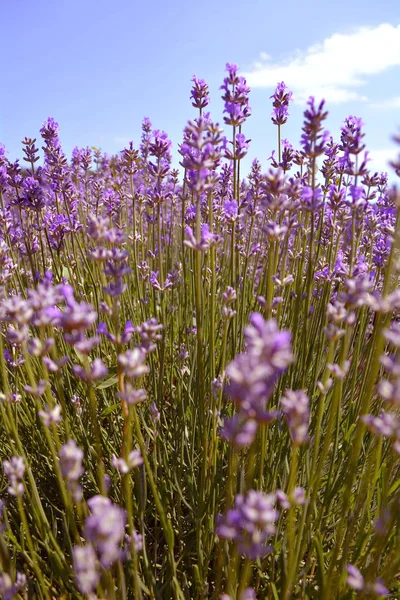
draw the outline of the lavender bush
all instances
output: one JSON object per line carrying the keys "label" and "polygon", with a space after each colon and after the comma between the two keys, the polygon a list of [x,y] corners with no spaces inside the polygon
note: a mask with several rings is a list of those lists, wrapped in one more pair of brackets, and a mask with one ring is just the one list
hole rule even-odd
{"label": "lavender bush", "polygon": [[0,593],[2,598],[215,599],[316,599],[400,597],[399,501],[400,404],[400,271],[399,193],[388,187],[386,174],[369,173],[361,120],[351,116],[345,119],[338,142],[325,129],[326,105],[308,100],[299,150],[282,137],[292,95],[283,82],[277,86],[272,105],[278,143],[266,174],[256,159],[245,179],[240,165],[247,152],[246,121],[250,114],[249,90],[236,65],[229,64],[222,87],[224,132],[206,110],[210,101],[207,84],[194,76],[191,97],[194,115],[185,128],[179,149],[182,171],[173,168],[169,136],[144,119],[140,146],[131,143],[118,155],[109,157],[96,148],[75,149],[69,162],[62,149],[55,120],[49,118],[40,129],[45,159],[41,167],[36,139],[24,138],[24,166],[11,162],[0,144],[0,421],[2,471],[0,509]]}

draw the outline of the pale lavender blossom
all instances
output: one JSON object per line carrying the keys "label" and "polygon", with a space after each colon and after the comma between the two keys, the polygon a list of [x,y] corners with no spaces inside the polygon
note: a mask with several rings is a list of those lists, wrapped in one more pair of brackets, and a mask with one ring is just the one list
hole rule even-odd
{"label": "pale lavender blossom", "polygon": [[72,369],[75,375],[80,379],[86,382],[93,382],[104,378],[108,373],[108,369],[100,358],[96,358],[87,368],[84,368],[79,365],[73,365]]}
{"label": "pale lavender blossom", "polygon": [[45,410],[38,411],[38,415],[44,426],[47,427],[57,424],[62,421],[61,410],[62,410],[60,405],[56,404],[55,406],[51,407],[46,404]]}
{"label": "pale lavender blossom", "polygon": [[274,534],[276,530],[276,523],[279,517],[279,513],[275,508],[276,498],[275,494],[266,494],[253,490],[249,490],[245,496],[240,494],[236,496],[235,501],[234,508],[229,510],[225,515],[219,515],[217,522],[216,533],[220,538],[234,541],[237,545],[239,553],[253,560],[267,555],[273,551],[273,548],[269,545],[268,541]]}
{"label": "pale lavender blossom", "polygon": [[123,458],[119,458],[114,454],[112,454],[111,462],[114,468],[119,471],[121,475],[125,475],[131,471],[134,468],[143,464],[143,459],[139,450],[134,450],[129,453],[127,460]]}
{"label": "pale lavender blossom", "polygon": [[95,591],[100,579],[100,571],[95,550],[92,545],[87,544],[83,546],[75,546],[73,549],[73,564],[76,583],[79,591],[83,594],[89,594]]}
{"label": "pale lavender blossom", "polygon": [[272,392],[279,377],[293,361],[293,356],[291,348],[291,337],[289,331],[279,331],[275,320],[265,321],[260,313],[253,313],[250,317],[250,323],[244,328],[245,346],[245,352],[238,355],[227,365],[226,372],[229,382],[226,388],[227,393],[247,417],[261,422],[265,422],[276,416],[275,412],[269,412],[266,408],[267,401]]}
{"label": "pale lavender blossom", "polygon": [[71,439],[62,446],[59,453],[60,469],[63,476],[66,480],[70,491],[75,501],[80,501],[82,497],[82,490],[78,482],[84,471],[82,464],[84,455],[82,450],[76,444],[75,440]]}
{"label": "pale lavender blossom", "polygon": [[225,419],[223,427],[221,429],[221,436],[235,446],[239,448],[249,446],[254,442],[258,428],[258,424],[256,420],[248,418],[240,413],[236,413],[232,418]]}
{"label": "pale lavender blossom", "polygon": [[292,506],[297,506],[304,505],[306,501],[305,492],[304,488],[300,487],[296,487],[289,496],[283,491],[278,489],[276,492],[276,497],[278,501],[281,508],[284,509],[288,509]]}
{"label": "pale lavender blossom", "polygon": [[387,596],[389,593],[389,591],[380,577],[374,581],[370,582],[366,582],[363,576],[357,567],[353,565],[349,564],[347,566],[347,577],[346,581],[347,585],[357,591],[365,591],[368,593],[378,597],[383,596]]}
{"label": "pale lavender blossom", "polygon": [[106,568],[108,568],[121,557],[121,544],[125,533],[126,517],[126,512],[119,507],[113,504],[109,498],[98,495],[93,497],[88,501],[88,505],[91,512],[90,516],[86,519],[84,530],[85,539],[91,543],[96,550],[101,564]]}
{"label": "pale lavender blossom", "polygon": [[301,445],[309,440],[308,431],[310,416],[309,398],[308,397],[303,390],[294,391],[292,390],[287,390],[280,401],[282,408],[287,420],[291,437],[294,444],[297,445]]}
{"label": "pale lavender blossom", "polygon": [[349,564],[347,567],[347,579],[346,581],[348,585],[357,591],[363,591],[365,584],[364,579],[360,571],[353,565]]}
{"label": "pale lavender blossom", "polygon": [[14,583],[10,575],[8,573],[4,573],[0,575],[0,595],[3,600],[11,600],[16,597],[17,594],[25,588],[27,584],[27,580],[25,575],[21,573],[17,572]]}
{"label": "pale lavender blossom", "polygon": [[210,231],[209,225],[206,223],[201,224],[201,232],[200,239],[196,239],[192,229],[189,225],[185,227],[185,232],[188,238],[188,239],[183,241],[185,245],[193,250],[198,251],[205,251],[209,249],[211,245],[215,245],[218,241],[216,235]]}
{"label": "pale lavender blossom", "polygon": [[369,429],[375,434],[387,437],[394,437],[399,434],[400,430],[400,425],[398,417],[393,413],[389,413],[382,410],[378,416],[368,415],[363,416],[362,419]]}
{"label": "pale lavender blossom", "polygon": [[142,323],[137,328],[136,326],[136,331],[140,338],[141,342],[141,348],[144,352],[149,353],[155,351],[157,347],[156,342],[160,341],[162,338],[163,325],[158,322],[157,318],[152,318]]}
{"label": "pale lavender blossom", "polygon": [[21,496],[24,492],[23,478],[25,473],[25,465],[23,457],[19,456],[14,456],[10,458],[10,461],[3,461],[3,466],[4,472],[7,477],[9,481],[8,494],[15,496]]}
{"label": "pale lavender blossom", "polygon": [[135,348],[132,350],[128,350],[123,354],[118,355],[118,363],[122,370],[128,378],[138,378],[148,373],[149,372],[149,368],[145,363],[147,357],[145,352],[139,348]]}

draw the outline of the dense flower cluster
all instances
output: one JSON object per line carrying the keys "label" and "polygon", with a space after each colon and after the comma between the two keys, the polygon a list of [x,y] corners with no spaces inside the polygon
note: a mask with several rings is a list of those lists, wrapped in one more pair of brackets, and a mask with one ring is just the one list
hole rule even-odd
{"label": "dense flower cluster", "polygon": [[325,128],[328,115],[324,100],[308,99],[300,140],[281,139],[282,126],[288,121],[292,93],[282,81],[271,97],[278,142],[266,166],[254,159],[247,177],[242,163],[252,146],[244,128],[251,113],[248,85],[235,64],[227,64],[222,89],[222,128],[209,112],[210,98],[208,83],[194,75],[190,95],[193,111],[177,147],[181,170],[170,137],[145,118],[140,139],[112,157],[97,148],[74,148],[70,161],[62,149],[57,121],[49,117],[40,129],[41,143],[27,136],[22,142],[22,163],[10,159],[0,143],[0,456],[3,477],[0,498],[0,597],[174,598],[305,598],[342,598],[352,595],[400,597],[399,572],[400,339],[399,194],[389,186],[387,174],[370,171],[362,119],[348,115],[336,141]]}
{"label": "dense flower cluster", "polygon": [[249,445],[253,442],[257,429],[257,423],[267,422],[276,416],[276,412],[267,410],[267,403],[279,377],[291,363],[293,359],[290,341],[291,337],[289,331],[279,331],[275,320],[265,321],[260,313],[255,313],[250,316],[250,323],[244,328],[245,344],[245,352],[240,354],[227,366],[226,371],[229,381],[225,391],[240,409],[238,414],[226,421],[222,432],[224,437],[236,445],[241,446]]}

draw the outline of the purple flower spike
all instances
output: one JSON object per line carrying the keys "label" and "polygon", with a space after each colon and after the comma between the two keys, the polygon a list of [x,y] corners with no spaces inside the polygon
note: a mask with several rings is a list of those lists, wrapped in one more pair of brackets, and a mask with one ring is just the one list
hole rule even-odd
{"label": "purple flower spike", "polygon": [[216,235],[210,232],[209,225],[205,222],[201,227],[201,236],[199,240],[196,239],[194,234],[192,228],[188,226],[185,227],[185,233],[189,239],[184,240],[184,245],[192,249],[193,250],[203,252],[209,249],[211,245],[215,244],[217,241]]}
{"label": "purple flower spike", "polygon": [[226,370],[229,381],[225,391],[239,407],[240,411],[249,418],[261,423],[270,421],[277,413],[267,411],[267,402],[279,377],[293,361],[293,356],[291,348],[291,336],[289,331],[279,331],[275,320],[265,321],[260,313],[253,313],[250,317],[250,323],[244,329],[246,352],[237,355],[234,360],[229,363]]}
{"label": "purple flower spike", "polygon": [[121,557],[121,543],[125,534],[126,515],[125,511],[112,503],[109,499],[103,496],[98,495],[91,498],[88,502],[91,514],[86,520],[84,530],[85,538],[92,543],[98,554],[101,564],[106,568],[108,568]]}
{"label": "purple flower spike", "polygon": [[286,123],[289,115],[288,110],[289,103],[292,99],[293,94],[288,89],[285,82],[278,83],[278,84],[274,93],[270,98],[273,99],[273,111],[271,119],[275,125],[282,125]]}
{"label": "purple flower spike", "polygon": [[27,581],[26,576],[21,573],[17,573],[15,579],[15,584],[11,577],[8,573],[4,573],[0,575],[0,597],[4,600],[13,600],[16,596],[22,589],[26,587]]}
{"label": "purple flower spike", "polygon": [[309,399],[303,390],[295,391],[291,390],[287,390],[285,394],[280,401],[289,426],[290,433],[293,443],[298,446],[308,441],[308,429],[310,417]]}
{"label": "purple flower spike", "polygon": [[357,155],[364,150],[365,146],[362,142],[365,134],[362,133],[362,129],[363,123],[361,119],[354,116],[349,116],[344,122],[344,124],[341,128],[341,143],[340,149],[344,151],[347,154]]}
{"label": "purple flower spike", "polygon": [[78,483],[79,479],[83,474],[84,472],[82,464],[83,458],[83,452],[76,444],[75,440],[72,439],[62,446],[59,454],[60,464],[60,469],[63,476],[66,480],[70,491],[75,501],[81,500],[82,492],[80,485]]}
{"label": "purple flower spike", "polygon": [[301,137],[301,143],[305,155],[310,158],[314,158],[324,153],[328,142],[330,141],[330,136],[329,132],[323,129],[322,122],[328,117],[328,112],[324,110],[325,101],[323,99],[318,106],[316,106],[314,97],[310,97],[307,103],[309,108],[304,113],[304,124],[302,129],[304,133]]}
{"label": "purple flower spike", "polygon": [[146,354],[143,350],[138,348],[134,348],[133,350],[127,350],[125,354],[120,354],[118,357],[118,363],[127,377],[130,378],[137,378],[149,372],[149,367],[145,363],[146,358]]}
{"label": "purple flower spike", "polygon": [[223,428],[221,430],[222,437],[238,448],[249,446],[254,442],[258,427],[257,421],[253,419],[248,419],[240,413],[238,413],[230,418],[225,420]]}
{"label": "purple flower spike", "polygon": [[78,365],[73,365],[72,369],[75,375],[80,379],[86,382],[93,382],[103,378],[108,374],[108,368],[106,367],[101,359],[97,358],[93,362],[90,367],[86,369]]}
{"label": "purple flower spike", "polygon": [[357,591],[363,591],[365,583],[364,579],[360,571],[352,564],[347,565],[347,571],[348,575],[346,581],[348,585]]}
{"label": "purple flower spike", "polygon": [[8,493],[13,496],[21,496],[24,492],[23,478],[25,471],[25,465],[23,457],[14,456],[8,461],[3,461],[3,466],[4,472],[7,477],[9,481]]}
{"label": "purple flower spike", "polygon": [[87,545],[83,546],[75,546],[73,549],[73,565],[77,587],[82,594],[89,594],[95,591],[100,579],[99,567],[95,551],[92,545]]}
{"label": "purple flower spike", "polygon": [[190,96],[192,100],[192,106],[201,110],[205,108],[210,102],[208,85],[206,83],[203,79],[199,79],[194,75],[192,79],[193,84]]}
{"label": "purple flower spike", "polygon": [[119,471],[121,475],[125,475],[131,471],[134,468],[141,465],[143,463],[143,459],[139,450],[134,450],[129,453],[127,460],[116,457],[113,453],[111,460],[111,462],[114,468]]}
{"label": "purple flower spike", "polygon": [[239,553],[247,557],[252,560],[268,555],[273,549],[268,543],[269,538],[274,535],[279,514],[275,507],[276,499],[274,494],[265,494],[261,492],[250,490],[245,496],[241,495],[237,495],[235,499],[235,507],[227,512],[226,515],[219,515],[217,522],[216,533],[220,538],[234,541],[237,545]]}
{"label": "purple flower spike", "polygon": [[224,80],[224,82],[220,89],[224,91],[222,98],[225,104],[224,112],[227,116],[223,117],[226,124],[236,127],[242,124],[251,114],[248,97],[250,90],[246,83],[245,78],[237,75],[238,67],[233,64],[226,64],[226,70],[229,74]]}

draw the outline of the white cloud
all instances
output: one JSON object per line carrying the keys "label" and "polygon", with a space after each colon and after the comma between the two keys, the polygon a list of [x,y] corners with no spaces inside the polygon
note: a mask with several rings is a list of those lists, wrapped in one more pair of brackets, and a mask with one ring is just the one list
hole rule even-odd
{"label": "white cloud", "polygon": [[132,139],[133,138],[131,138],[124,136],[115,136],[114,135],[113,140],[114,143],[122,145],[127,146]]}
{"label": "white cloud", "polygon": [[362,27],[351,33],[345,34],[335,33],[320,44],[314,45],[303,51],[297,50],[293,55],[282,61],[273,61],[263,53],[259,54],[261,61],[255,63],[250,71],[244,74],[250,87],[258,88],[274,88],[278,82],[283,80],[295,94],[295,100],[302,102],[312,94],[318,99],[324,98],[331,103],[342,103],[350,101],[366,101],[367,97],[358,90],[367,83],[369,77],[383,72],[391,67],[400,66],[400,24],[396,27],[390,24],[382,24],[376,27]]}
{"label": "white cloud", "polygon": [[392,145],[392,147],[373,149],[369,150],[369,158],[372,159],[368,163],[368,168],[372,173],[376,171],[381,172],[387,172],[390,176],[394,177],[394,169],[389,164],[389,162],[397,161],[398,155],[399,154],[398,147]]}
{"label": "white cloud", "polygon": [[396,96],[398,97],[389,98],[385,100],[377,102],[371,103],[370,107],[374,108],[383,109],[395,109],[400,108],[400,96]]}

